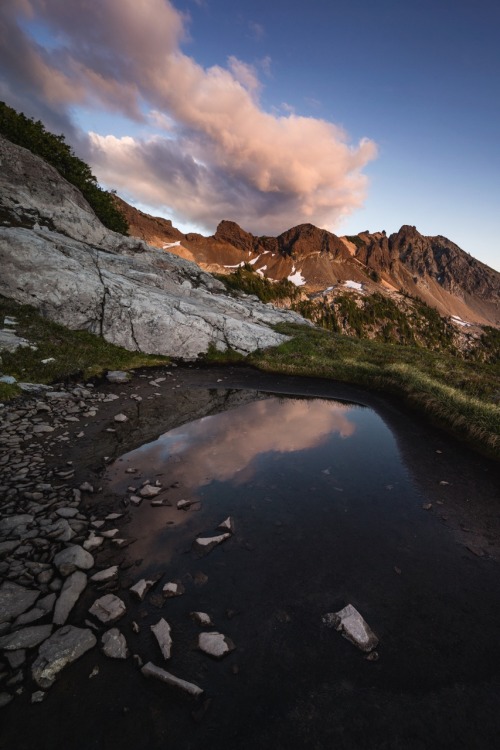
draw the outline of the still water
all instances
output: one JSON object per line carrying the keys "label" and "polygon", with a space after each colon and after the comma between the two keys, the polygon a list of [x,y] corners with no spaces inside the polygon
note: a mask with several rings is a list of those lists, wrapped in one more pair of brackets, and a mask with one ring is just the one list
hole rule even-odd
{"label": "still water", "polygon": [[[147,575],[183,582],[185,595],[166,602],[161,611],[171,624],[174,643],[171,671],[202,685],[216,700],[203,731],[217,733],[219,747],[323,747],[334,739],[339,747],[383,747],[388,725],[393,739],[388,747],[447,747],[445,737],[451,723],[470,748],[480,718],[483,746],[498,723],[498,702],[500,589],[496,562],[471,556],[446,525],[424,508],[428,501],[402,461],[395,438],[383,420],[370,408],[332,400],[260,396],[253,402],[185,424],[124,455],[108,467],[107,478],[111,491],[124,497],[147,481],[161,483],[163,507],[153,507],[148,499],[132,510],[126,533],[137,540],[129,553],[136,558],[136,578]],[[372,664],[339,634],[322,626],[321,616],[350,604],[356,606],[378,636],[380,660]],[[209,612],[216,628],[233,639],[237,649],[223,662],[212,662],[192,647],[198,630],[188,617],[192,610]],[[228,515],[234,520],[235,535],[202,558],[192,546],[198,535],[212,535]],[[426,744],[427,720],[432,715],[434,743],[443,735],[442,745]],[[143,614],[146,626],[158,616],[149,608]],[[188,511],[176,508],[181,499],[191,502]]]}

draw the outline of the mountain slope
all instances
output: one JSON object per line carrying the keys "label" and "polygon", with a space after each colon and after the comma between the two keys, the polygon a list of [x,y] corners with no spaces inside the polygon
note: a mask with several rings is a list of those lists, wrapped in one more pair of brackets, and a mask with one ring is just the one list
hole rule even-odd
{"label": "mountain slope", "polygon": [[197,234],[181,234],[168,220],[152,217],[138,211],[119,199],[119,204],[129,223],[129,232],[160,248],[167,246],[169,251],[194,261],[210,272],[228,273],[243,263],[250,263],[257,272],[273,280],[289,278],[309,294],[361,286],[361,293],[379,292],[388,295],[400,292],[416,297],[438,310],[440,314],[451,317],[458,326],[464,321],[484,325],[500,326],[500,274],[472,257],[444,236],[424,237],[413,226],[405,226],[388,238],[384,232],[373,233],[363,232],[352,237],[340,237],[309,224],[296,226],[276,237],[254,236],[231,221],[222,221],[213,236],[207,237]]}

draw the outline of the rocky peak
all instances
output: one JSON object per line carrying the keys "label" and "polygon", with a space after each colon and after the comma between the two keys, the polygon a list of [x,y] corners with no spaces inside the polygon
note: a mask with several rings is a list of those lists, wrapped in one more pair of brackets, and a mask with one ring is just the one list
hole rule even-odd
{"label": "rocky peak", "polygon": [[257,243],[257,238],[250,233],[244,230],[235,222],[227,220],[223,220],[219,224],[213,238],[214,240],[230,244],[244,251],[254,251]]}
{"label": "rocky peak", "polygon": [[296,226],[283,233],[277,238],[280,250],[284,253],[295,257],[306,256],[316,252],[330,253],[335,260],[340,259],[348,260],[351,256],[344,243],[335,234],[308,223]]}

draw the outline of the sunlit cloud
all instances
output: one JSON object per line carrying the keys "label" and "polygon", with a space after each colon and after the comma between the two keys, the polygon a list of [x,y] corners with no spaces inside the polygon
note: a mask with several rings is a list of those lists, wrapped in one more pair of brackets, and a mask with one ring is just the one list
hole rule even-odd
{"label": "sunlit cloud", "polygon": [[[271,113],[263,109],[258,98],[262,87],[256,68],[233,56],[225,66],[203,67],[181,50],[187,35],[187,18],[167,0],[104,0],[90,4],[81,0],[63,4],[58,0],[4,0],[0,8],[0,65],[4,72],[1,87],[6,100],[32,116],[44,112],[47,126],[59,121],[74,135],[74,107],[98,108],[158,128],[157,136],[128,136],[88,134],[87,142],[78,143],[100,181],[135,200],[169,212],[183,221],[192,221],[212,231],[221,218],[232,218],[253,232],[274,233],[306,221],[332,229],[340,219],[362,205],[368,184],[362,170],[376,155],[376,145],[366,138],[353,145],[343,130],[327,120],[301,116],[293,112]],[[48,48],[36,40],[36,20],[50,28],[59,45]]]}

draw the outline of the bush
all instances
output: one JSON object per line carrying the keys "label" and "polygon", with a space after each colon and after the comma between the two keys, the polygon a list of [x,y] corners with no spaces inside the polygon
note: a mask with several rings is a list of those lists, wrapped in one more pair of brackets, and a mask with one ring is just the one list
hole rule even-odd
{"label": "bush", "polygon": [[128,223],[123,215],[114,203],[112,195],[99,186],[88,165],[82,160],[75,156],[70,146],[66,143],[63,135],[55,135],[46,130],[42,122],[27,118],[23,113],[19,113],[4,103],[0,101],[0,134],[12,142],[25,148],[44,159],[50,164],[69,182],[79,189],[100,220],[106,227],[123,235],[128,235]]}

